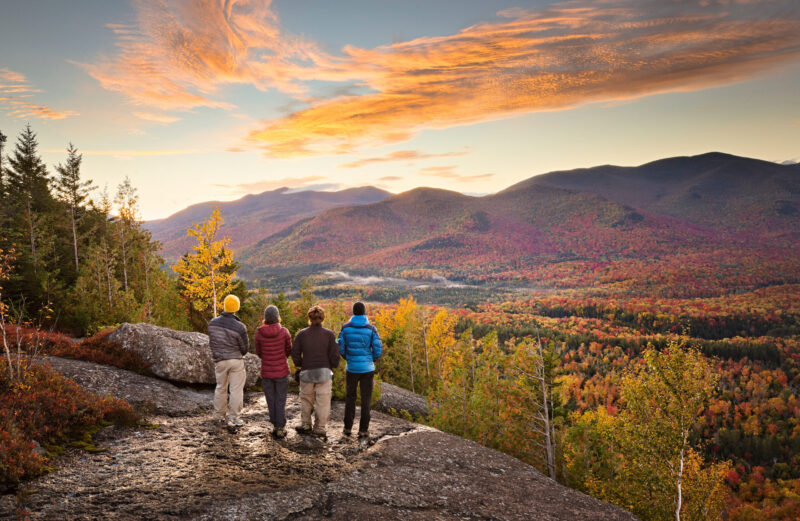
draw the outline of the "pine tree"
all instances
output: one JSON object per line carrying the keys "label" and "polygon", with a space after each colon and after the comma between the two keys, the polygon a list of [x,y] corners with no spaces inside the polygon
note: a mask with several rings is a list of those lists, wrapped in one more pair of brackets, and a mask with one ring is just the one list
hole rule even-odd
{"label": "pine tree", "polygon": [[225,238],[217,240],[219,229],[224,221],[218,208],[215,207],[210,217],[203,222],[187,230],[188,235],[195,238],[197,242],[193,247],[194,252],[185,254],[173,268],[178,275],[182,294],[196,311],[205,312],[209,310],[215,318],[220,308],[222,297],[232,292],[235,286],[235,271],[238,266],[234,261],[232,251],[227,247],[231,239]]}
{"label": "pine tree", "polygon": [[5,177],[4,156],[4,152],[5,144],[7,140],[7,136],[0,131],[0,202],[4,201],[5,193]]}
{"label": "pine tree", "polygon": [[76,273],[79,269],[78,226],[81,219],[84,208],[83,206],[88,196],[89,192],[93,189],[91,180],[82,181],[80,170],[83,157],[78,152],[71,142],[67,150],[68,156],[65,165],[58,164],[56,168],[58,175],[55,185],[56,190],[62,200],[66,205],[69,211]]}
{"label": "pine tree", "polygon": [[18,207],[14,209],[21,211],[25,229],[24,233],[29,250],[33,267],[35,272],[40,259],[37,254],[37,244],[40,239],[39,221],[37,217],[52,209],[53,203],[46,167],[38,154],[38,144],[37,137],[28,124],[25,130],[20,134],[14,153],[9,159],[9,168],[7,172],[9,200]]}

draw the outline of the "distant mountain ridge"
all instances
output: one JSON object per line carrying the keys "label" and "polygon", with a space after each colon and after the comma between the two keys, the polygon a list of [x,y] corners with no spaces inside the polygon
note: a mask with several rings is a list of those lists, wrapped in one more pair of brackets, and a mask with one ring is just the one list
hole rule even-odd
{"label": "distant mountain ridge", "polygon": [[[295,224],[240,251],[245,276],[258,281],[284,269],[297,273],[333,268],[420,278],[438,275],[469,281],[539,283],[573,286],[598,284],[623,285],[637,277],[649,277],[650,285],[695,269],[703,272],[698,288],[746,280],[753,284],[800,280],[800,168],[719,153],[664,159],[636,167],[605,166],[538,175],[492,195],[473,197],[445,190],[418,188],[374,203],[330,209]],[[695,290],[688,286],[681,290],[690,293]]]}
{"label": "distant mountain ridge", "polygon": [[187,229],[207,218],[215,206],[219,206],[225,222],[220,232],[231,239],[231,246],[236,249],[253,244],[266,237],[282,230],[302,219],[315,215],[333,207],[366,204],[380,201],[393,194],[377,188],[369,186],[332,192],[318,191],[292,191],[286,187],[257,194],[247,195],[237,200],[228,202],[212,201],[195,204],[164,219],[148,221],[145,225],[162,244],[162,254],[169,260],[173,260],[190,250],[192,244],[186,233]]}

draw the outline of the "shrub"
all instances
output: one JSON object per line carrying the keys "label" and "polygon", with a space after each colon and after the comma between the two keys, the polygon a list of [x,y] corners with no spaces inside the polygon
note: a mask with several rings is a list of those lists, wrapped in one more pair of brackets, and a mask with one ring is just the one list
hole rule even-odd
{"label": "shrub", "polygon": [[8,329],[9,343],[13,346],[20,344],[23,351],[32,354],[43,354],[99,363],[133,371],[142,374],[149,374],[148,365],[138,354],[125,350],[118,344],[107,339],[114,329],[109,329],[101,331],[92,336],[77,342],[63,334],[24,327],[9,326]]}
{"label": "shrub", "polygon": [[36,364],[29,365],[19,379],[12,381],[8,375],[7,361],[3,359],[0,363],[0,488],[10,487],[21,481],[38,475],[46,470],[47,458],[35,453],[36,442],[43,446],[59,445],[77,439],[83,439],[87,432],[96,432],[100,427],[114,423],[125,426],[131,426],[137,422],[138,418],[126,402],[114,398],[97,396],[83,389],[74,382],[61,376],[48,367]]}
{"label": "shrub", "polygon": [[134,352],[123,349],[120,345],[107,339],[114,329],[106,329],[71,346],[63,352],[50,354],[71,358],[90,361],[106,365],[113,366],[143,374],[149,374],[148,365],[139,355]]}

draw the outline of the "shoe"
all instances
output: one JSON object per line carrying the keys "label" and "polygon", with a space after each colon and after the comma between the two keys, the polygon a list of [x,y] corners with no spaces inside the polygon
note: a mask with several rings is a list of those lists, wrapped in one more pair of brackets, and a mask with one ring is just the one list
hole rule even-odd
{"label": "shoe", "polygon": [[295,427],[295,429],[298,433],[303,434],[310,434],[312,433],[312,429],[311,425],[300,425],[302,426]]}
{"label": "shoe", "polygon": [[244,422],[243,421],[240,417],[236,417],[228,420],[228,426],[237,428],[243,426]]}
{"label": "shoe", "polygon": [[352,434],[352,430],[350,429],[345,428],[343,431],[343,435],[347,437],[350,437]]}
{"label": "shoe", "polygon": [[277,439],[282,439],[286,437],[287,433],[285,429],[283,428],[279,428],[274,431],[273,434]]}
{"label": "shoe", "polygon": [[328,437],[326,432],[313,432],[313,435],[319,439],[323,441],[327,441]]}
{"label": "shoe", "polygon": [[369,435],[368,431],[359,431],[358,434],[358,438],[361,439],[365,438],[369,438]]}

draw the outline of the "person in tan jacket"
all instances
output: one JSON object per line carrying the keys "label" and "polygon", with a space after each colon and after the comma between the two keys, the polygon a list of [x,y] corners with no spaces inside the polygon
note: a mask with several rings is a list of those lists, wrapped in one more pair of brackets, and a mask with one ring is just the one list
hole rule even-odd
{"label": "person in tan jacket", "polygon": [[[327,439],[326,429],[330,414],[333,370],[339,366],[340,356],[334,332],[322,326],[325,316],[323,308],[315,305],[308,312],[309,327],[298,332],[293,343],[291,354],[295,366],[299,369],[301,412],[301,425],[295,429],[304,434],[312,433],[323,439]],[[314,423],[312,428],[311,417],[314,412]]]}

